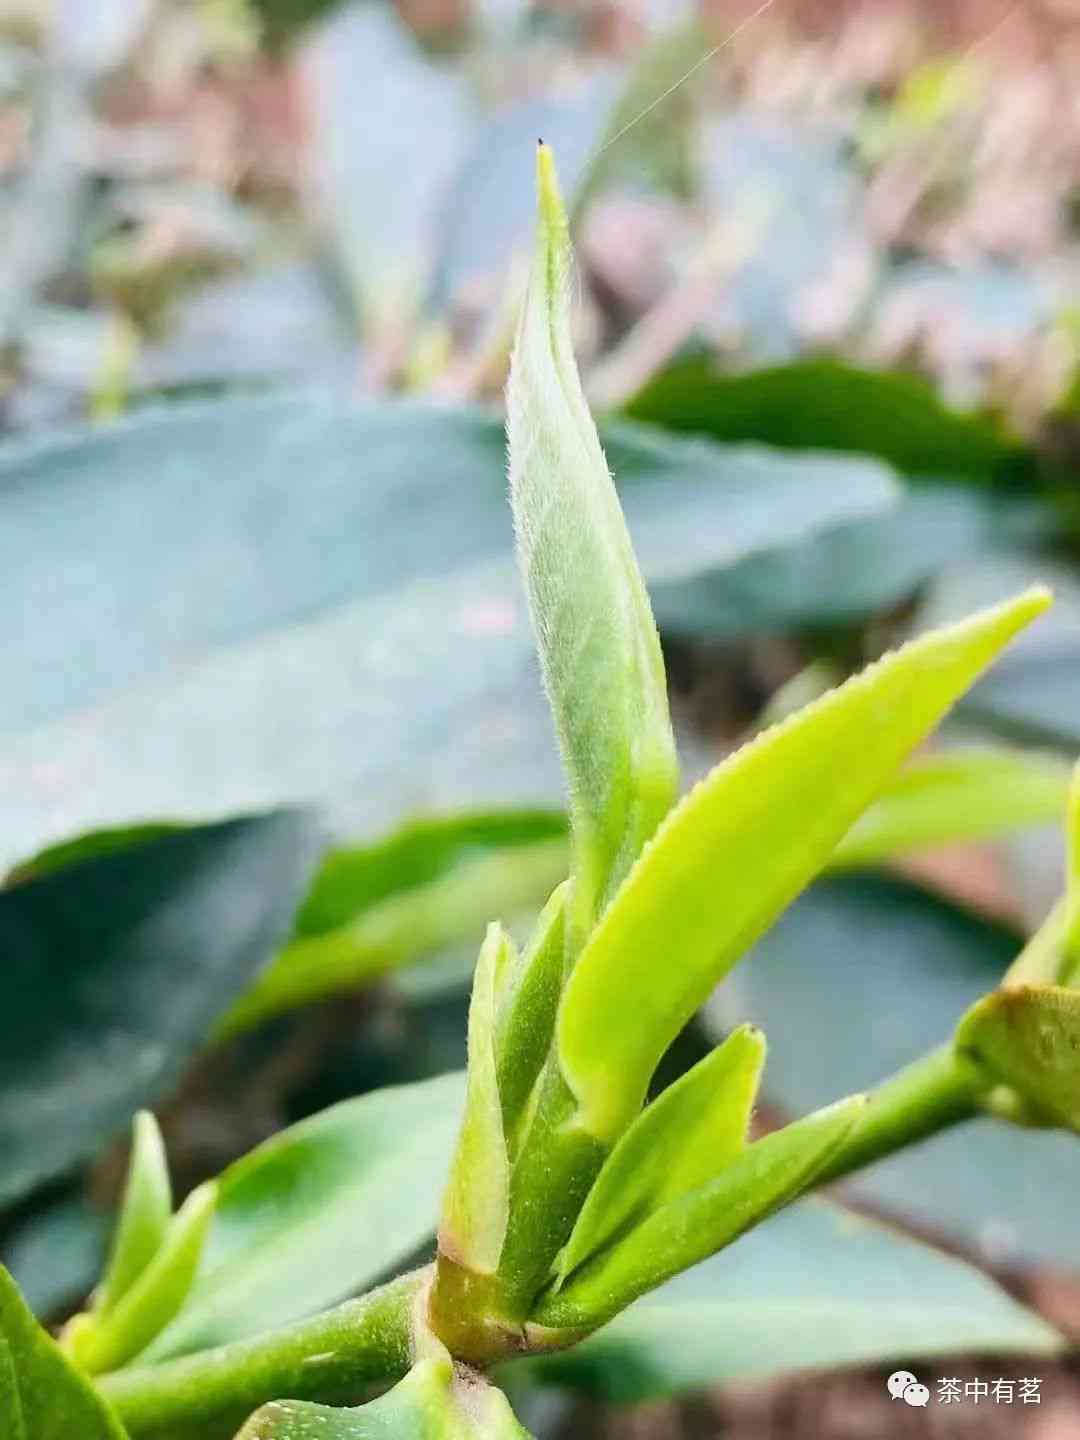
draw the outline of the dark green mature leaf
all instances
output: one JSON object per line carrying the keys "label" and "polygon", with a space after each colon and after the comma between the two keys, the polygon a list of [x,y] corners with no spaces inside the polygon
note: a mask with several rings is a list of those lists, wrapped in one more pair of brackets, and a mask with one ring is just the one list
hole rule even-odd
{"label": "dark green mature leaf", "polygon": [[[985,548],[1002,530],[1013,512],[1013,502],[951,484],[927,484],[914,489],[886,513],[827,527],[796,547],[778,547],[750,555],[722,571],[658,588],[653,597],[660,626],[694,634],[737,634],[755,631],[827,627],[857,623],[907,602],[946,568]],[[807,482],[813,484],[815,458],[825,485],[832,458],[805,454]]]}
{"label": "dark green mature leaf", "polygon": [[465,1077],[455,1074],[409,1086],[384,1089],[338,1105],[279,1134],[227,1169],[220,1178],[218,1203],[199,1275],[182,1313],[149,1347],[142,1360],[158,1361],[252,1335],[309,1314],[363,1289],[405,1258],[435,1231],[439,1200],[460,1122]]}
{"label": "dark green mature leaf", "polygon": [[319,840],[311,818],[301,811],[284,811],[185,830],[26,881],[0,893],[0,1006],[4,1036],[0,1052],[0,1150],[6,1159],[0,1178],[0,1199],[8,1199],[77,1163],[128,1122],[134,1110],[167,1094],[187,1059],[202,1044],[215,1017],[245,988],[281,941],[313,871]]}
{"label": "dark green mature leaf", "polygon": [[537,153],[539,214],[536,247],[506,390],[510,489],[521,565],[544,678],[566,773],[574,851],[567,940],[574,954],[676,797],[678,772],[659,637],[619,502],[580,383],[571,333],[571,254],[568,224],[549,148],[541,144]]}
{"label": "dark green mature leaf", "polygon": [[72,1368],[50,1336],[40,1328],[7,1271],[0,1265],[0,1431],[7,1440],[121,1440],[125,1440],[124,1431],[112,1411],[84,1377]]}
{"label": "dark green mature leaf", "polygon": [[667,1283],[575,1348],[527,1364],[529,1373],[541,1381],[586,1392],[610,1403],[627,1403],[708,1387],[725,1381],[815,1368],[924,1361],[951,1354],[1052,1355],[1062,1349],[1062,1338],[1034,1314],[1015,1302],[978,1269],[883,1225],[873,1223],[818,1200],[801,1201],[743,1237],[735,1245]]}
{"label": "dark green mature leaf", "polygon": [[[770,1038],[770,1061],[764,1087],[766,1097],[795,1113],[872,1086],[946,1040],[965,1010],[999,982],[1022,942],[1017,934],[900,880],[864,875],[831,879],[816,885],[778,922],[712,999],[706,1013],[718,1028],[748,1020],[762,1026]],[[1021,1129],[988,1119],[942,1134],[847,1181],[856,1195],[963,1241],[993,1260],[1046,1260],[1077,1266],[1076,1216],[1060,1199],[1080,1188],[1080,1150],[1072,1136]]]}
{"label": "dark green mature leaf", "polygon": [[630,416],[678,431],[706,434],[727,441],[754,440],[797,449],[819,448],[879,456],[909,475],[986,480],[1024,461],[1023,450],[990,421],[946,409],[926,380],[904,373],[864,371],[834,360],[806,360],[738,376],[724,374],[712,359],[702,356],[678,361],[651,381],[626,408]]}
{"label": "dark green mature leaf", "polygon": [[293,1401],[279,1401],[264,1407],[252,1417],[235,1440],[310,1440],[317,1435],[325,1440],[529,1440],[527,1433],[517,1422],[504,1395],[477,1374],[457,1373],[449,1355],[420,1360],[402,1381],[381,1398],[356,1409],[339,1409]]}
{"label": "dark green mature leaf", "polygon": [[[825,865],[839,840],[961,694],[1017,633],[1050,604],[1048,592],[1035,588],[1014,599],[916,639],[749,743],[713,770],[668,816],[595,929],[565,987],[558,1018],[558,1061],[579,1105],[579,1122],[591,1134],[612,1143],[636,1115],[659,1057],[717,983]],[[679,964],[656,965],[663,955],[678,956]],[[837,766],[843,767],[844,785],[837,785]]]}
{"label": "dark green mature leaf", "polygon": [[31,1308],[39,1317],[48,1318],[70,1309],[91,1290],[101,1273],[106,1258],[109,1226],[106,1215],[78,1196],[69,1195],[48,1206],[40,1206],[6,1235],[0,1254],[0,1261],[11,1273]]}
{"label": "dark green mature leaf", "polygon": [[[532,644],[512,564],[502,428],[482,413],[406,403],[350,406],[309,396],[277,396],[179,407],[122,421],[110,428],[6,447],[1,457],[0,561],[8,598],[0,622],[8,672],[0,707],[6,766],[0,774],[0,863],[11,863],[60,834],[160,815],[183,818],[268,804],[289,796],[325,796],[343,833],[372,832],[398,818],[404,794],[415,807],[550,799],[559,792],[554,750],[531,670]],[[805,537],[823,524],[880,510],[896,495],[888,473],[872,462],[835,459],[826,483],[807,486],[800,458],[668,438],[638,427],[614,426],[603,437],[648,577],[680,581],[725,566],[752,550]]]}

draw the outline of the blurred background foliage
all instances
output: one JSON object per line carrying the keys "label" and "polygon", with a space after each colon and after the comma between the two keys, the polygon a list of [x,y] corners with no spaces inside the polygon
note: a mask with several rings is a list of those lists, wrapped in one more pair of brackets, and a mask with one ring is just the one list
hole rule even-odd
{"label": "blurred background foliage", "polygon": [[[62,1317],[92,1284],[124,1157],[111,1143],[137,1105],[159,1107],[183,1191],[283,1126],[339,1099],[461,1065],[468,972],[485,919],[531,914],[565,866],[558,772],[512,563],[498,410],[533,213],[531,149],[537,135],[553,145],[576,212],[580,355],[662,630],[685,761],[692,776],[745,734],[916,630],[1039,577],[1055,584],[1056,610],[959,707],[944,746],[1027,746],[1009,770],[944,773],[937,818],[828,879],[803,898],[678,1043],[669,1067],[680,1070],[737,1019],[760,1021],[771,1040],[764,1125],[868,1084],[945,1036],[965,1006],[990,987],[1059,891],[1063,767],[1080,743],[1080,7],[1068,0],[772,0],[545,0],[6,0],[0,11],[0,618],[8,672],[0,704],[0,857],[14,869],[0,897],[0,1004],[14,1040],[0,1048],[0,1251],[42,1316]],[[713,1262],[572,1358],[537,1368],[526,1419],[546,1433],[852,1435],[850,1416],[885,1425],[889,1402],[850,1373],[838,1407],[787,1384],[673,1407],[670,1396],[778,1368],[860,1364],[943,1354],[1037,1352],[1046,1332],[962,1260],[989,1270],[1073,1340],[1080,1329],[1080,1163],[1068,1138],[975,1127],[877,1168],[844,1193],[851,1207],[904,1224],[906,1237],[810,1207]],[[425,1240],[433,1211],[417,1201],[347,1273],[355,1289],[406,1260]],[[757,1298],[761,1327],[728,1342],[730,1293]],[[1075,1362],[1054,1369],[1062,1426],[1080,1416]],[[323,1239],[338,1255],[357,1195],[345,1191]],[[212,1330],[229,1312],[227,1276],[197,1314]],[[371,1165],[389,1227],[396,1171]],[[416,1141],[434,1170],[449,1140],[446,1127]],[[569,1413],[550,1385],[593,1397]]]}

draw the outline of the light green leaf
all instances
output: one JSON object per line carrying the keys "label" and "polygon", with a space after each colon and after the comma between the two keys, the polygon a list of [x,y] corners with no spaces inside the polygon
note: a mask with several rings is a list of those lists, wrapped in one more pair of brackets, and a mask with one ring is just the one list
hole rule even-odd
{"label": "light green leaf", "polygon": [[667,818],[593,933],[564,990],[557,1027],[560,1064],[581,1108],[580,1121],[592,1134],[612,1142],[637,1114],[660,1055],[714,986],[826,863],[839,840],[904,759],[1007,642],[1051,603],[1047,591],[1036,587],[1015,599],[917,639],[739,750],[702,781]]}
{"label": "light green leaf", "polygon": [[1016,1302],[980,1270],[884,1224],[875,1223],[816,1198],[801,1201],[741,1238],[736,1244],[646,1296],[596,1334],[571,1349],[525,1363],[530,1378],[585,1393],[601,1401],[626,1404],[711,1387],[724,1382],[842,1366],[906,1364],[951,1355],[1053,1355],[1062,1351],[1062,1337],[1032,1312]]}
{"label": "light green leaf", "polygon": [[192,1287],[217,1198],[217,1185],[210,1181],[193,1191],[171,1222],[160,1249],[135,1282],[107,1313],[78,1315],[66,1333],[67,1348],[78,1365],[87,1373],[96,1374],[115,1370],[142,1352],[180,1311]]}
{"label": "light green leaf", "polygon": [[724,1043],[659,1095],[630,1126],[604,1163],[557,1264],[557,1282],[562,1285],[568,1275],[649,1214],[691,1192],[722,1171],[744,1148],[747,1129],[765,1057],[765,1040],[760,1031],[746,1025],[735,1031]]}
{"label": "light green leaf", "polygon": [[[956,1048],[985,1074],[989,1084],[1008,1086],[1020,1099],[1023,1119],[1080,1131],[1080,992],[1055,986],[1009,985],[983,998],[968,1012],[956,1030]],[[995,1110],[1001,1109],[992,1091],[988,1101]]]}
{"label": "light green leaf", "polygon": [[265,1406],[249,1420],[235,1440],[340,1440],[528,1440],[527,1432],[517,1422],[504,1395],[475,1372],[456,1374],[451,1358],[444,1352],[442,1356],[420,1360],[393,1389],[369,1404],[349,1410],[293,1401],[279,1401]]}
{"label": "light green leaf", "polygon": [[50,1336],[38,1325],[7,1271],[0,1265],[0,1419],[6,1423],[1,1433],[9,1440],[55,1440],[125,1440],[124,1431],[109,1406],[84,1377],[74,1370]]}
{"label": "light green leaf", "polygon": [[259,1334],[320,1310],[366,1288],[418,1248],[435,1231],[440,1194],[460,1125],[465,1077],[459,1073],[412,1085],[388,1088],[337,1105],[280,1133],[228,1168],[220,1178],[218,1204],[195,1285],[181,1314],[154,1342],[139,1362],[158,1361]]}
{"label": "light green leaf", "polygon": [[515,1128],[549,1051],[564,975],[565,952],[565,913],[568,884],[560,885],[537,920],[532,940],[522,953],[514,974],[508,977],[499,1008],[496,1043],[499,1093],[502,1105],[503,1124],[511,1154]]}
{"label": "light green leaf", "polygon": [[504,812],[475,812],[411,822],[375,844],[334,851],[324,862],[297,920],[296,933],[219,1025],[218,1035],[232,1035],[283,1011],[356,989],[391,971],[427,958],[440,950],[479,941],[492,914],[500,913],[508,919],[534,911],[567,873],[566,819],[556,811],[508,810]]}
{"label": "light green leaf", "polygon": [[549,150],[541,145],[538,156],[539,219],[536,251],[514,352],[507,394],[510,483],[520,560],[569,787],[575,853],[571,932],[579,943],[675,798],[677,770],[660,646],[649,603],[603,452],[583,395],[574,358],[570,323],[571,257],[567,223]]}
{"label": "light green leaf", "polygon": [[156,1120],[150,1112],[140,1111],[133,1122],[133,1141],[125,1190],[108,1267],[94,1299],[93,1310],[101,1315],[109,1312],[145,1271],[163,1244],[172,1214],[172,1193],[165,1149]]}
{"label": "light green leaf", "polygon": [[514,960],[513,942],[498,923],[490,925],[476,966],[468,1024],[468,1074],[465,1111],[444,1199],[439,1230],[439,1251],[474,1273],[495,1274],[508,1223],[509,1163],[505,1141],[495,1053],[495,1024],[500,985]]}
{"label": "light green leaf", "polygon": [[1049,757],[1004,750],[958,750],[916,760],[890,783],[841,840],[830,861],[830,870],[872,865],[892,855],[929,846],[991,837],[1016,827],[1057,820],[1064,811],[1069,781],[1069,768]]}
{"label": "light green leaf", "polygon": [[660,1207],[572,1275],[562,1289],[541,1298],[532,1315],[539,1332],[594,1328],[643,1294],[719,1250],[804,1191],[857,1122],[866,1104],[864,1096],[855,1096],[810,1115],[750,1145],[704,1185]]}

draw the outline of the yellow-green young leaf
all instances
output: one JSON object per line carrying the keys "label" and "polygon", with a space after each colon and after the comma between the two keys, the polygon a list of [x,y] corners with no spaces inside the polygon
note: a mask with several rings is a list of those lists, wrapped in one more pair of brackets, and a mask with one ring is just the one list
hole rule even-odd
{"label": "yellow-green young leaf", "polygon": [[645,1219],[572,1275],[563,1288],[542,1298],[531,1318],[542,1330],[592,1329],[648,1291],[719,1250],[807,1189],[864,1111],[865,1097],[855,1096],[810,1115],[746,1147],[708,1182],[649,1213]]}
{"label": "yellow-green young leaf", "polygon": [[765,1057],[765,1037],[752,1026],[743,1026],[653,1101],[625,1132],[603,1165],[555,1268],[560,1287],[573,1272],[650,1213],[701,1186],[718,1173],[742,1151]]}
{"label": "yellow-green young leaf", "polygon": [[659,1057],[714,986],[825,864],[840,839],[905,758],[1013,636],[1046,608],[1051,598],[1043,588],[1034,588],[1015,599],[917,639],[745,746],[716,768],[669,814],[595,929],[564,989],[557,1024],[558,1055],[563,1072],[580,1105],[580,1122],[590,1133],[611,1144],[637,1114]]}
{"label": "yellow-green young leaf", "polygon": [[520,561],[568,783],[574,846],[574,883],[571,933],[578,944],[672,803],[677,789],[677,765],[667,702],[664,668],[654,620],[609,471],[580,384],[570,337],[571,255],[566,218],[549,150],[541,145],[538,155],[539,218],[536,250],[516,341],[507,393],[510,486]]}
{"label": "yellow-green young leaf", "polygon": [[557,888],[538,919],[532,938],[507,980],[500,1000],[496,1036],[498,1083],[505,1133],[512,1154],[512,1136],[549,1051],[564,974],[565,948],[565,917],[568,881]]}
{"label": "yellow-green young leaf", "polygon": [[514,1417],[506,1397],[476,1372],[456,1372],[448,1353],[440,1357],[420,1359],[402,1381],[378,1399],[360,1407],[343,1409],[296,1401],[278,1401],[262,1407],[246,1424],[235,1440],[528,1440],[528,1435]]}
{"label": "yellow-green young leaf", "polygon": [[988,838],[1018,827],[1057,820],[1064,814],[1069,783],[1069,768],[1049,757],[1029,755],[1019,751],[974,750],[949,752],[916,760],[888,785],[842,839],[830,860],[829,869],[841,869],[875,864],[894,854],[930,846]]}
{"label": "yellow-green young leaf", "polygon": [[0,1435],[5,1440],[126,1440],[125,1432],[110,1406],[86,1379],[75,1370],[50,1336],[39,1326],[9,1273],[0,1265]]}
{"label": "yellow-green young leaf", "polygon": [[997,990],[975,1004],[955,1031],[957,1051],[977,1066],[990,1086],[1006,1085],[1022,1100],[1021,1114],[1032,1121],[1080,1131],[1080,992],[1061,987],[1017,985]]}
{"label": "yellow-green young leaf", "polygon": [[1062,896],[1010,966],[1001,983],[1002,988],[1030,985],[1051,985],[1061,983],[1066,966],[1064,956],[1064,939],[1066,931],[1067,902]]}
{"label": "yellow-green young leaf", "polygon": [[164,1145],[155,1117],[143,1110],[135,1116],[131,1154],[123,1199],[108,1267],[94,1298],[93,1309],[98,1314],[108,1313],[145,1270],[163,1244],[172,1215],[172,1193]]}
{"label": "yellow-green young leaf", "polygon": [[171,1222],[161,1248],[136,1281],[107,1314],[77,1316],[65,1333],[65,1345],[74,1360],[86,1373],[95,1374],[115,1370],[139,1354],[180,1311],[192,1287],[217,1197],[217,1184],[210,1181],[192,1192]]}
{"label": "yellow-green young leaf", "polygon": [[513,943],[498,923],[490,925],[476,965],[468,1023],[468,1071],[465,1111],[444,1199],[439,1229],[439,1251],[468,1271],[480,1274],[495,1274],[508,1222],[509,1165],[504,1134],[495,1052],[495,1022],[500,988],[514,962]]}

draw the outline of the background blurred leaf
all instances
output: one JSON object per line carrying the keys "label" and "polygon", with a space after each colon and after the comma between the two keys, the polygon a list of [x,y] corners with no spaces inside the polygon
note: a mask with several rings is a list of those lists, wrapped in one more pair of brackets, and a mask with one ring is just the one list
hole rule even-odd
{"label": "background blurred leaf", "polygon": [[928,382],[901,372],[871,372],[829,359],[811,359],[740,375],[726,374],[708,357],[691,357],[674,363],[646,386],[626,409],[631,416],[676,430],[706,434],[725,441],[754,440],[797,449],[820,448],[879,456],[907,475],[987,480],[1025,462],[1024,451],[988,420],[947,409]]}
{"label": "background blurred leaf", "polygon": [[308,39],[303,57],[312,105],[314,131],[311,150],[322,207],[327,210],[338,253],[366,321],[406,327],[425,290],[436,250],[436,230],[446,193],[474,122],[474,108],[464,71],[424,54],[390,4],[354,3],[334,14]]}
{"label": "background blurred leaf", "polygon": [[875,1224],[818,1200],[800,1202],[740,1239],[735,1245],[667,1283],[578,1347],[528,1364],[529,1373],[547,1383],[570,1387],[616,1404],[708,1387],[732,1379],[773,1375],[801,1369],[912,1361],[924,1357],[963,1353],[1051,1354],[1062,1347],[1062,1338],[973,1267],[884,1226]]}
{"label": "background blurred leaf", "polygon": [[190,1055],[202,1044],[213,1020],[249,983],[286,933],[313,868],[319,839],[305,813],[283,811],[183,831],[24,882],[0,893],[0,946],[5,956],[0,985],[4,1040],[0,1052],[0,1145],[6,1160],[0,1179],[0,1200],[8,1201],[92,1153],[127,1122],[134,1111],[166,1095]]}
{"label": "background blurred leaf", "polygon": [[[770,1044],[764,1096],[797,1113],[873,1084],[946,1039],[968,1006],[996,985],[1021,945],[1020,937],[903,881],[866,875],[825,880],[799,899],[713,998],[706,1013],[722,1027],[749,1019],[765,1028]],[[1054,1260],[1075,1268],[1080,1260],[1075,1215],[1060,1200],[1080,1186],[1080,1150],[1071,1136],[1020,1130],[986,1119],[944,1134],[872,1168],[848,1184],[855,1195],[971,1244],[992,1259]]]}
{"label": "background blurred leaf", "polygon": [[[151,814],[185,817],[250,809],[286,798],[326,797],[338,833],[370,835],[408,809],[550,800],[562,791],[511,552],[502,427],[483,413],[407,404],[349,406],[302,396],[238,400],[147,413],[109,428],[10,446],[0,456],[3,487],[0,567],[8,600],[0,625],[8,666],[0,713],[5,758],[0,773],[0,864],[80,829],[131,822]],[[895,494],[889,473],[871,461],[835,459],[809,473],[800,457],[666,437],[638,427],[613,426],[604,437],[647,576],[658,582],[689,579],[731,563],[750,550],[803,538],[821,525],[886,507]]]}
{"label": "background blurred leaf", "polygon": [[0,1261],[12,1274],[30,1306],[39,1317],[48,1318],[87,1294],[99,1276],[105,1257],[109,1226],[107,1217],[78,1197],[68,1197],[43,1207],[15,1227],[6,1237],[0,1252]]}
{"label": "background blurred leaf", "polygon": [[[278,1012],[354,989],[382,975],[460,945],[477,944],[493,915],[509,921],[535,913],[567,872],[569,861],[565,818],[556,811],[508,811],[480,812],[409,822],[383,841],[328,853],[298,917],[294,935],[224,1019],[218,1033],[232,1034]],[[467,973],[471,973],[475,950],[469,953]]]}
{"label": "background blurred leaf", "polygon": [[317,1311],[367,1287],[391,1270],[434,1233],[441,1193],[460,1121],[465,1076],[456,1073],[406,1087],[388,1088],[333,1107],[277,1135],[225,1170],[201,1268],[184,1310],[140,1358],[148,1363],[255,1334]]}

